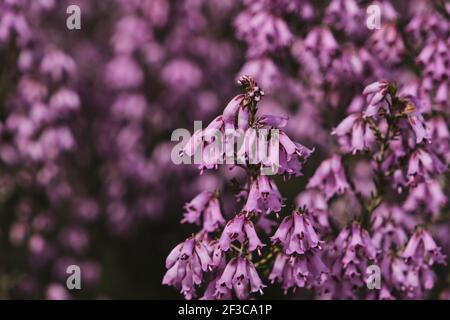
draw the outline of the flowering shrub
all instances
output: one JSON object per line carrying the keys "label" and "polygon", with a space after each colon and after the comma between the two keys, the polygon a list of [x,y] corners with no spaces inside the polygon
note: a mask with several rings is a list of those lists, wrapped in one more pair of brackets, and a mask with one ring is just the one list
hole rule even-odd
{"label": "flowering shrub", "polygon": [[[305,193],[299,195],[299,206],[281,220],[266,218],[273,212],[278,219],[284,201],[275,183],[259,171],[263,164],[240,166],[246,171],[247,181],[239,188],[237,196],[245,203],[241,210],[225,224],[218,200],[218,192],[204,191],[187,204],[184,222],[198,223],[203,212],[203,227],[199,232],[174,248],[166,261],[167,272],[162,282],[180,289],[187,300],[198,296],[198,287],[207,286],[202,298],[207,299],[237,298],[246,299],[254,292],[263,292],[264,285],[257,271],[268,274],[268,281],[281,283],[286,295],[290,289],[305,288],[313,290],[320,298],[420,298],[434,286],[433,264],[445,264],[445,257],[422,222],[420,216],[411,215],[397,200],[409,190],[417,190],[418,185],[429,185],[446,170],[441,154],[434,149],[426,121],[422,115],[422,102],[415,97],[397,95],[397,86],[385,80],[369,84],[363,91],[366,101],[361,110],[351,113],[333,130],[341,145],[340,150],[321,163],[307,184]],[[234,122],[242,127],[258,126],[257,103],[260,99],[259,88],[252,78],[245,76],[238,81],[247,93],[232,99],[234,116],[229,116],[229,105],[217,119],[245,119],[247,123]],[[312,151],[285,136],[280,142],[280,158],[287,160],[280,163],[279,173],[291,172],[299,176],[302,165],[311,155]],[[348,196],[356,201],[355,208],[347,210],[347,224],[330,229],[331,213],[323,215],[320,208],[327,210],[336,198]],[[377,292],[366,291],[367,267],[375,264],[380,265],[384,285]],[[352,174],[350,166],[352,161],[366,161],[372,170],[368,181],[359,182]],[[358,184],[370,184],[374,187],[367,195]],[[262,243],[256,231],[263,233],[270,243]],[[203,146],[202,140],[195,135],[190,139]],[[415,193],[411,191],[406,201],[414,201]],[[269,224],[269,228],[257,227],[260,223]],[[435,189],[442,194],[438,182]],[[275,233],[271,232],[272,226],[276,227]],[[353,159],[358,153],[361,159]],[[190,140],[186,146],[193,147]]]}
{"label": "flowering shrub", "polygon": [[[357,299],[420,299],[449,297],[450,207],[448,203],[450,148],[449,118],[450,66],[450,4],[441,0],[387,1],[313,0],[122,0],[100,1],[78,0],[1,0],[0,5],[0,237],[0,298],[177,298],[179,290],[186,299],[272,298]],[[169,138],[176,128],[190,129],[197,120],[210,124],[183,143],[180,155]],[[82,290],[70,290],[66,285],[68,266],[80,266]],[[80,6],[81,29],[71,30],[66,26],[68,5]],[[244,140],[213,153],[216,140],[209,130],[223,134],[223,139],[237,141],[241,132]],[[197,165],[177,165],[171,161],[174,154],[188,160],[200,154]],[[235,94],[237,79],[242,92]],[[270,139],[258,139],[268,133]]]}

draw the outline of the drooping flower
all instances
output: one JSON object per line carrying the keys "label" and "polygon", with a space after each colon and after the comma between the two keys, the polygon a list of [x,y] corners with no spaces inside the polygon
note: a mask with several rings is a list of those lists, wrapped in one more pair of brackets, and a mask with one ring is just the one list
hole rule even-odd
{"label": "drooping flower", "polygon": [[311,219],[313,223],[314,227],[316,227],[319,232],[327,232],[330,228],[330,224],[328,218],[328,205],[325,197],[321,191],[314,189],[308,189],[298,195],[296,199],[296,204],[298,208],[304,207],[308,208],[311,212]]}
{"label": "drooping flower", "polygon": [[364,22],[364,13],[358,5],[357,1],[353,0],[332,0],[327,7],[325,15],[324,20],[327,24],[342,30],[346,33],[350,35],[359,35],[364,34],[365,30],[360,27]]}
{"label": "drooping flower", "polygon": [[278,174],[283,174],[297,176],[302,175],[301,169],[306,161],[311,155],[314,151],[314,149],[309,149],[299,143],[293,141],[282,131],[280,131],[279,136],[280,141],[279,160],[280,161]]}
{"label": "drooping flower", "polygon": [[325,193],[327,199],[329,199],[336,194],[343,194],[349,187],[341,161],[341,157],[337,155],[333,155],[333,156],[323,161],[320,165],[316,170],[313,176],[308,183],[307,188],[317,188]]}
{"label": "drooping flower", "polygon": [[445,264],[445,256],[442,254],[441,249],[435,242],[430,234],[424,227],[418,226],[408,242],[402,254],[402,256],[407,262],[419,267],[424,265],[429,267],[435,263],[441,264]]}
{"label": "drooping flower", "polygon": [[405,48],[404,43],[402,37],[394,23],[384,23],[380,29],[376,30],[370,38],[368,42],[371,52],[381,61],[387,64],[392,65],[396,64],[400,62],[402,57],[405,52]]}
{"label": "drooping flower", "polygon": [[187,222],[190,223],[194,223],[198,225],[202,222],[203,226],[203,229],[209,232],[215,231],[215,230],[226,223],[222,215],[219,200],[215,194],[211,192],[207,191],[203,191],[188,203],[186,203],[184,216],[181,222],[183,223]]}
{"label": "drooping flower", "polygon": [[430,128],[428,128],[424,118],[419,107],[420,103],[418,99],[414,97],[409,97],[406,102],[405,112],[407,116],[407,121],[409,125],[413,131],[415,135],[417,144],[423,142],[421,141],[431,142]]}
{"label": "drooping flower", "polygon": [[410,190],[408,197],[405,201],[403,205],[403,209],[410,212],[413,212],[422,207],[425,213],[430,213],[435,218],[437,217],[442,207],[444,207],[447,202],[447,198],[443,191],[439,181],[435,180],[427,180],[419,184]]}
{"label": "drooping flower", "polygon": [[[431,96],[438,105],[442,107],[448,106],[449,101],[450,83],[448,79],[448,67],[447,63],[450,56],[449,51],[450,53],[448,41],[440,37],[436,37],[433,32],[425,32],[429,35],[429,39],[417,57],[417,62],[423,69],[423,77],[421,83],[422,89],[428,93],[434,92]],[[438,30],[441,28],[435,26],[433,30]],[[443,34],[448,31],[448,25],[446,26],[447,31],[443,31]]]}
{"label": "drooping flower", "polygon": [[248,218],[246,214],[240,213],[227,223],[223,231],[219,241],[220,249],[224,251],[228,251],[235,240],[241,244],[247,241],[247,247],[248,251],[260,250],[264,245],[260,240],[256,232],[253,222]]}
{"label": "drooping flower", "polygon": [[383,81],[378,81],[371,84],[365,87],[363,91],[363,95],[365,95],[368,104],[366,108],[363,113],[365,117],[376,116],[380,108],[381,109],[388,110],[385,98],[389,98],[387,94],[389,86],[390,85],[388,81],[382,80]]}
{"label": "drooping flower", "polygon": [[291,215],[284,218],[275,234],[271,237],[272,243],[281,243],[286,254],[290,255],[294,253],[300,254],[304,254],[308,251],[314,249],[321,249],[322,242],[317,234],[315,229],[312,224],[310,217],[310,213],[305,209],[301,209],[297,211],[294,211]]}
{"label": "drooping flower", "polygon": [[224,153],[225,151],[223,145],[224,141],[219,138],[223,138],[224,125],[223,116],[218,116],[204,129],[197,130],[188,141],[182,150],[182,155],[186,155],[190,157],[194,156],[194,162],[199,164],[199,170],[217,168],[218,165],[224,163]]}
{"label": "drooping flower", "polygon": [[335,54],[338,49],[338,45],[337,42],[329,28],[324,26],[313,28],[305,38],[305,49],[312,52],[316,56],[321,67],[324,68],[329,67]]}
{"label": "drooping flower", "polygon": [[252,262],[244,257],[241,256],[231,259],[225,268],[220,278],[216,283],[216,288],[215,297],[220,298],[224,295],[230,294],[231,291],[235,293],[236,297],[241,300],[243,299],[247,299],[250,293],[260,292],[262,294],[262,290],[265,286],[262,282]]}
{"label": "drooping flower", "polygon": [[250,190],[248,196],[247,201],[242,211],[247,212],[262,212],[266,214],[273,212],[277,213],[280,212],[283,205],[283,199],[277,188],[276,184],[266,176],[260,175],[251,183]]}
{"label": "drooping flower", "polygon": [[[292,141],[282,129],[287,123],[288,117],[284,116],[272,115],[265,114],[256,118],[254,125],[257,129],[252,132],[247,132],[248,136],[246,135],[243,147],[247,153],[255,152],[249,150],[255,150],[261,163],[268,168],[272,169],[271,174],[284,174],[288,176],[297,176],[302,175],[301,171],[304,164],[314,151],[314,149],[309,149],[299,143]],[[260,141],[261,137],[265,137],[265,141]],[[265,143],[261,146],[261,142]]]}
{"label": "drooping flower", "polygon": [[373,243],[367,230],[363,229],[360,224],[356,222],[352,222],[349,226],[341,230],[333,245],[332,253],[337,255],[330,273],[338,279],[350,282],[353,286],[360,287],[364,284],[367,266],[372,264],[376,261],[377,251]]}
{"label": "drooping flower", "polygon": [[335,135],[339,138],[339,142],[343,148],[344,153],[350,151],[354,154],[359,151],[368,150],[372,148],[375,141],[375,137],[372,131],[369,126],[365,121],[360,113],[353,113],[345,118],[330,134]]}
{"label": "drooping flower", "polygon": [[436,154],[435,154],[428,148],[421,147],[412,152],[409,158],[408,163],[408,167],[407,171],[408,181],[410,184],[414,184],[428,178],[432,177],[445,171],[446,167]]}
{"label": "drooping flower", "polygon": [[182,294],[188,299],[195,297],[196,293],[196,288],[194,287],[201,285],[203,277],[203,273],[207,272],[212,267],[212,260],[208,250],[206,241],[200,238],[193,237],[189,238],[182,243],[178,244],[170,253],[167,258],[165,266],[168,269],[163,279],[162,283],[166,285],[170,285],[180,289]]}
{"label": "drooping flower", "polygon": [[234,22],[236,29],[238,38],[246,41],[249,47],[248,52],[248,57],[257,57],[262,56],[266,53],[271,53],[286,47],[292,39],[292,35],[287,25],[284,20],[268,11],[260,3],[252,3],[247,9],[238,15]]}
{"label": "drooping flower", "polygon": [[327,278],[329,270],[323,262],[319,253],[314,250],[311,250],[304,254],[287,255],[283,253],[279,253],[276,258],[271,272],[268,279],[273,283],[278,282],[282,283],[282,287],[286,293],[291,288],[297,287],[301,288],[305,287],[310,288],[314,286],[320,286]]}
{"label": "drooping flower", "polygon": [[225,108],[223,112],[223,120],[225,123],[226,128],[240,129],[245,130],[248,128],[248,110],[247,106],[243,105],[244,97],[245,99],[245,94],[240,94],[232,99]]}
{"label": "drooping flower", "polygon": [[415,222],[413,217],[408,216],[399,206],[390,206],[384,203],[372,212],[371,219],[372,241],[375,247],[386,252],[390,250],[397,250],[405,245],[408,239],[407,233],[410,228]]}
{"label": "drooping flower", "polygon": [[433,141],[432,145],[430,146],[437,154],[441,156],[445,159],[450,160],[450,134],[449,127],[445,119],[441,115],[437,115],[428,120],[427,124],[430,130],[431,141]]}

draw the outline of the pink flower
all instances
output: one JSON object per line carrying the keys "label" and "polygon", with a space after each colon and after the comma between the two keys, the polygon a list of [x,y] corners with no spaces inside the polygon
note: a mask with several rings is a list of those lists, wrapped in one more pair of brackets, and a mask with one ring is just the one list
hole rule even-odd
{"label": "pink flower", "polygon": [[418,266],[425,265],[433,265],[434,263],[445,264],[445,256],[441,252],[441,248],[437,246],[437,245],[427,230],[422,227],[418,227],[410,239],[405,248],[401,256],[413,264]]}
{"label": "pink flower", "polygon": [[336,254],[336,260],[334,261],[331,273],[336,278],[342,281],[349,282],[356,287],[360,287],[364,285],[367,266],[376,261],[377,251],[367,231],[361,227],[359,223],[353,222],[341,231],[335,241],[332,252]]}
{"label": "pink flower", "polygon": [[284,174],[289,175],[298,176],[302,175],[301,169],[306,161],[311,155],[314,151],[314,149],[309,149],[299,143],[292,141],[283,131],[279,131],[279,136],[280,147],[279,154],[279,169],[278,174]]}
{"label": "pink flower", "polygon": [[253,223],[249,220],[245,214],[241,213],[228,222],[223,231],[219,241],[220,249],[227,252],[230,248],[232,243],[235,241],[239,242],[241,244],[247,242],[247,247],[249,251],[260,250],[264,245],[258,237]]}
{"label": "pink flower", "polygon": [[427,148],[419,148],[411,153],[408,163],[408,167],[407,171],[408,179],[410,184],[414,184],[422,179],[432,177],[445,171],[446,167],[442,161],[432,151]]}
{"label": "pink flower", "polygon": [[305,207],[309,209],[311,213],[311,217],[314,227],[316,227],[318,231],[328,231],[330,227],[328,216],[328,206],[327,201],[323,193],[318,190],[314,189],[307,189],[298,195],[295,202],[296,202],[297,207]]}
{"label": "pink flower", "polygon": [[249,193],[247,201],[242,211],[245,212],[263,212],[267,214],[271,212],[280,212],[283,205],[283,200],[281,195],[278,190],[277,185],[266,176],[260,174],[251,184]]}
{"label": "pink flower", "polygon": [[326,198],[329,199],[336,194],[343,194],[349,187],[341,161],[341,157],[337,155],[333,155],[332,157],[327,159],[323,161],[317,169],[313,176],[309,181],[307,188],[317,188],[325,192]]}
{"label": "pink flower", "polygon": [[321,249],[321,242],[311,222],[309,212],[301,209],[301,210],[292,212],[292,215],[284,218],[275,234],[271,237],[272,243],[281,243],[286,254],[290,255],[294,253],[303,254],[312,249]]}
{"label": "pink flower", "polygon": [[285,292],[292,287],[297,287],[301,288],[305,287],[309,288],[313,286],[320,286],[327,278],[329,271],[328,269],[322,260],[319,253],[313,250],[306,254],[290,256],[280,252],[277,256],[270,274],[269,279],[272,283],[276,282],[280,282]]}
{"label": "pink flower", "polygon": [[245,96],[245,94],[241,94],[234,97],[228,104],[224,109],[222,118],[227,128],[230,128],[246,130],[248,127],[248,110],[247,106],[244,106],[243,103]]}
{"label": "pink flower", "polygon": [[347,117],[332,131],[331,135],[336,135],[339,139],[340,144],[343,146],[345,152],[350,149],[353,154],[359,151],[370,150],[373,146],[375,141],[375,137],[372,131],[369,126],[364,120],[360,113],[353,113]]}
{"label": "pink flower", "polygon": [[388,92],[389,82],[384,80],[382,81],[378,81],[371,84],[365,87],[363,91],[363,95],[365,95],[367,100],[368,104],[364,112],[364,116],[367,117],[372,116],[376,116],[380,108],[387,110],[386,106],[383,102]]}
{"label": "pink flower", "polygon": [[206,191],[202,192],[189,202],[185,206],[185,211],[183,219],[180,221],[185,224],[185,222],[199,224],[203,221],[203,229],[208,232],[213,232],[221,226],[225,224],[225,221],[222,215],[219,200],[215,194],[211,192]]}
{"label": "pink flower", "polygon": [[262,282],[252,262],[247,259],[247,258],[239,256],[229,261],[216,285],[216,291],[215,296],[219,298],[233,290],[237,298],[241,300],[243,299],[247,299],[250,293],[260,292],[262,294],[262,290],[265,286]]}
{"label": "pink flower", "polygon": [[168,269],[163,279],[162,284],[169,285],[179,288],[186,299],[190,299],[196,295],[195,287],[200,285],[202,283],[203,273],[209,270],[212,266],[212,260],[209,251],[207,242],[203,239],[194,237],[190,237],[184,242],[179,244],[171,251],[166,260],[166,268]]}
{"label": "pink flower", "polygon": [[417,208],[424,208],[425,213],[431,213],[435,219],[439,214],[440,210],[444,207],[447,202],[447,197],[444,193],[442,188],[439,182],[435,180],[427,180],[410,189],[410,192],[408,196],[403,205],[404,210],[411,212],[417,211]]}

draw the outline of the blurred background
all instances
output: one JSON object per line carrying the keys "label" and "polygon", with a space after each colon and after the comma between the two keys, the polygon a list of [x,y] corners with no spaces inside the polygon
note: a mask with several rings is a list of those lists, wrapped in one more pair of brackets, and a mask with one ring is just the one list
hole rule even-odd
{"label": "blurred background", "polygon": [[[329,132],[345,115],[345,110],[358,96],[365,85],[382,77],[401,79],[410,86],[420,82],[415,61],[394,43],[383,44],[384,35],[365,28],[366,1],[300,1],[143,0],[0,0],[0,298],[62,299],[79,298],[99,299],[106,298],[182,298],[175,290],[161,285],[165,259],[169,251],[197,228],[179,223],[184,204],[204,189],[223,189],[225,212],[230,217],[237,208],[228,181],[239,173],[226,167],[199,175],[195,165],[173,165],[170,156],[174,143],[169,140],[174,129],[185,128],[193,132],[193,120],[203,120],[205,125],[221,112],[231,98],[240,91],[235,81],[240,74],[253,75],[266,93],[260,108],[276,114],[288,114],[291,118],[287,131],[295,139],[316,151],[304,170],[305,176],[289,180],[279,189],[290,206],[320,162],[335,146]],[[382,23],[406,25],[414,14],[410,1],[397,1],[383,11]],[[311,49],[307,34],[320,26],[331,30],[339,46],[333,44]],[[66,290],[67,265],[79,264],[82,274],[82,290]],[[69,30],[66,25],[67,6],[77,4],[81,11],[81,30]],[[277,287],[267,290],[265,298],[278,298],[282,293]],[[428,1],[412,1],[420,11]],[[358,174],[364,175],[367,168],[354,168]],[[348,206],[346,202],[335,204],[339,209]]]}

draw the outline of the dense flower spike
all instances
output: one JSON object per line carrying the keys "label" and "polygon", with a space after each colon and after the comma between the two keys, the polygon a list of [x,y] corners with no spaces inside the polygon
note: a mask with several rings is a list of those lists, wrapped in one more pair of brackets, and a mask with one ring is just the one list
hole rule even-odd
{"label": "dense flower spike", "polygon": [[[276,148],[274,163],[268,161],[252,162],[251,154],[255,147],[260,147],[258,137],[266,130],[276,130],[287,125],[287,117],[267,114],[257,117],[257,105],[264,93],[251,76],[241,76],[237,82],[243,89],[245,93],[234,97],[225,108],[222,115],[214,119],[206,129],[195,132],[183,149],[183,153],[188,156],[194,156],[199,150],[203,158],[200,168],[213,168],[219,164],[224,152],[228,154],[236,151],[243,156],[242,163],[237,163],[247,172],[248,182],[242,188],[236,180],[238,187],[237,199],[244,199],[243,209],[226,223],[217,242],[204,240],[209,247],[208,253],[211,257],[207,267],[215,269],[201,299],[225,299],[235,296],[239,299],[248,298],[250,293],[261,292],[264,287],[252,261],[242,254],[257,251],[261,257],[265,245],[258,236],[256,227],[270,234],[274,222],[264,216],[273,212],[278,216],[285,202],[274,181],[264,174],[263,165],[272,168],[274,164],[279,164],[271,174],[301,175],[301,167],[313,151],[291,140],[285,132],[275,131],[278,138],[275,145],[271,145],[256,153],[264,153],[271,148]],[[293,272],[298,273],[297,285],[302,287],[323,281],[326,268],[313,249],[321,250],[320,242],[311,221],[305,216],[309,213],[303,210],[293,214],[293,226],[290,232],[291,243],[286,251],[290,254],[297,252],[305,257],[292,257]],[[217,192],[203,191],[185,206],[186,211],[181,222],[186,222],[200,224],[203,219],[203,230],[212,233],[221,228],[224,222],[221,211]],[[214,139],[207,131],[213,128],[222,132],[228,129],[238,129],[246,133],[241,148],[221,150],[208,159],[212,162],[205,161],[204,153]],[[204,269],[194,268],[197,273],[189,273],[182,291],[188,299],[195,295],[195,286],[200,284]],[[184,276],[185,267],[179,271],[177,263],[167,263],[168,271],[162,283],[180,287],[180,276],[173,279],[173,275],[181,272]],[[224,266],[226,256],[237,251],[239,256],[233,258]],[[176,247],[175,252],[180,252],[185,246],[190,250],[191,242]],[[167,260],[173,261],[173,251]],[[276,235],[283,232],[279,230]]]}

